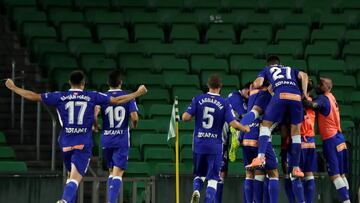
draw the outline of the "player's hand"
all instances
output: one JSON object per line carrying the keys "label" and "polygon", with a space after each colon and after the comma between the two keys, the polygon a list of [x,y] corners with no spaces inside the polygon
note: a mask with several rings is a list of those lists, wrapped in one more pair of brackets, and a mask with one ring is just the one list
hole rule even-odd
{"label": "player's hand", "polygon": [[137,91],[138,92],[142,95],[147,93],[147,89],[146,89],[145,85],[140,85]]}
{"label": "player's hand", "polygon": [[16,86],[13,81],[14,80],[8,79],[7,79],[5,83],[6,87],[11,90],[15,88]]}

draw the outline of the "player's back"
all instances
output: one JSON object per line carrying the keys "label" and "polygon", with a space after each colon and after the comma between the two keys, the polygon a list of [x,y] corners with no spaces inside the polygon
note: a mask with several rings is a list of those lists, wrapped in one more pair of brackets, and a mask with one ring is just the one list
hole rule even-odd
{"label": "player's back", "polygon": [[226,118],[226,114],[229,106],[225,99],[220,96],[221,95],[211,93],[207,93],[198,96],[194,98],[196,107],[195,121],[194,138],[194,151],[197,153],[218,154],[222,154],[222,131]]}
{"label": "player's back", "polygon": [[[130,143],[129,142],[129,120],[131,112],[138,112],[137,106],[135,100],[130,101],[120,105],[115,105],[105,104],[101,105],[101,113],[103,122],[101,136],[102,147],[110,148],[111,147],[117,147],[128,148]],[[115,97],[122,96],[128,94],[127,92],[119,89],[114,90],[109,90],[106,94],[110,97]]]}
{"label": "player's back", "polygon": [[235,117],[240,118],[247,112],[247,103],[245,99],[240,92],[241,91],[235,91],[229,94],[227,99],[228,103],[232,106],[233,110],[236,112],[237,116]]}
{"label": "player's back", "polygon": [[97,92],[91,91],[83,91],[79,89],[70,89],[69,91],[61,92],[47,93],[43,94],[42,99],[45,104],[56,106],[59,117],[60,123],[62,127],[59,141],[61,146],[73,146],[81,144],[88,145],[92,145],[92,127],[94,120],[94,111],[95,105],[103,103],[109,103],[109,98],[105,95]]}
{"label": "player's back", "polygon": [[299,87],[298,80],[298,76],[299,72],[296,68],[288,67],[290,66],[276,65],[272,65],[264,68],[262,72],[259,75],[259,77],[264,77],[266,81],[268,81],[272,86],[273,90],[275,94],[286,93],[290,93],[301,94]]}

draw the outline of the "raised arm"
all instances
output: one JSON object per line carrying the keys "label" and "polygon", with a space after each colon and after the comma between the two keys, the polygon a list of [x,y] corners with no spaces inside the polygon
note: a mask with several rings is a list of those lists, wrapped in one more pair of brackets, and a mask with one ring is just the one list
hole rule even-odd
{"label": "raised arm", "polygon": [[11,79],[7,79],[7,80],[5,84],[7,88],[14,92],[22,97],[23,97],[28,100],[37,102],[42,101],[41,96],[40,94],[27,90],[17,87]]}
{"label": "raised arm", "polygon": [[321,106],[316,102],[307,100],[308,99],[304,99],[303,102],[304,107],[306,107],[314,109],[320,109]]}
{"label": "raised arm", "polygon": [[239,122],[235,120],[234,120],[228,124],[230,125],[230,126],[242,132],[246,132],[246,133],[250,132],[250,128],[249,126],[245,126],[243,125]]}
{"label": "raised arm", "polygon": [[263,85],[264,81],[264,77],[257,77],[253,83],[252,85],[254,86],[252,87],[256,89],[259,88]]}
{"label": "raised arm", "polygon": [[141,85],[136,92],[129,94],[117,97],[110,97],[110,103],[114,105],[117,105],[125,103],[131,100],[143,95],[147,93],[147,89],[146,88],[144,85]]}
{"label": "raised arm", "polygon": [[302,87],[303,96],[304,94],[305,98],[308,98],[307,87],[308,89],[308,76],[305,72],[301,71],[299,71],[298,75],[298,79],[302,80],[301,81]]}

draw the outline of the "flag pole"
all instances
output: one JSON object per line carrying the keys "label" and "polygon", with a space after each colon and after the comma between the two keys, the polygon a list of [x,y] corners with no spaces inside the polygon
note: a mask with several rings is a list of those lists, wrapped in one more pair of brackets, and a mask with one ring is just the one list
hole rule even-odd
{"label": "flag pole", "polygon": [[175,146],[176,170],[176,203],[180,203],[180,196],[179,173],[179,119],[180,121],[178,106],[178,100],[176,96],[175,99],[175,104],[176,110],[175,108],[176,114],[175,120],[176,122],[176,127],[175,131],[176,137]]}

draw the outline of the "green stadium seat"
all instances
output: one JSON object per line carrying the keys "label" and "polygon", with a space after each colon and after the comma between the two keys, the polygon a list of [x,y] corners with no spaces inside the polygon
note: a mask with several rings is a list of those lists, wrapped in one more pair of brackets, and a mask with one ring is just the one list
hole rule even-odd
{"label": "green stadium seat", "polygon": [[169,163],[174,162],[175,157],[174,159],[175,154],[173,150],[171,148],[155,147],[149,147],[144,149],[144,161],[148,162],[153,169],[154,169],[157,163]]}
{"label": "green stadium seat", "polygon": [[155,70],[157,71],[155,72],[164,72],[169,71],[167,72],[177,71],[186,73],[189,72],[189,65],[187,60],[185,59],[175,58],[175,56],[171,55],[153,55],[152,57]]}
{"label": "green stadium seat", "polygon": [[33,43],[31,50],[31,59],[34,61],[42,61],[43,57],[44,57],[48,54],[64,54],[68,53],[68,49],[65,43],[56,42],[40,41],[36,41],[36,39]]}
{"label": "green stadium seat", "polygon": [[307,71],[308,67],[306,61],[304,60],[299,59],[295,60],[291,59],[281,59],[282,62],[280,62],[284,65],[286,65],[292,67],[299,69],[297,70]]}
{"label": "green stadium seat", "polygon": [[78,66],[75,58],[70,56],[67,54],[47,54],[44,59],[41,65],[42,68],[46,70],[50,73],[58,69],[61,70],[73,70],[77,68]]}
{"label": "green stadium seat", "polygon": [[100,54],[94,55],[96,54],[83,54],[80,59],[80,65],[83,69],[89,73],[94,70],[96,69],[105,70],[113,70],[117,68],[115,60],[110,58],[106,58],[104,55]]}
{"label": "green stadium seat", "polygon": [[0,172],[25,172],[27,171],[27,167],[25,163],[24,162],[16,161],[0,161]]}
{"label": "green stadium seat", "polygon": [[201,90],[198,89],[193,87],[177,87],[179,88],[174,88],[172,95],[173,97],[177,96],[179,101],[183,101],[190,102],[194,96],[195,96],[202,93]]}
{"label": "green stadium seat", "polygon": [[264,58],[267,45],[267,42],[262,40],[257,41],[253,40],[249,41],[247,41],[242,44],[234,45],[231,50],[231,55],[242,55],[251,56],[257,58]]}
{"label": "green stadium seat", "polygon": [[147,7],[154,10],[159,8],[160,9],[179,9],[183,7],[183,1],[181,0],[175,0],[171,1],[163,0],[148,0],[147,3]]}
{"label": "green stadium seat", "polygon": [[193,157],[193,153],[192,149],[185,148],[181,150],[180,155],[180,162],[185,163],[192,163]]}
{"label": "green stadium seat", "polygon": [[104,45],[99,43],[80,43],[82,44],[77,44],[77,46],[74,45],[75,52],[71,54],[77,55],[75,56],[80,57],[83,55],[104,55],[106,54],[106,50]]}
{"label": "green stadium seat", "polygon": [[141,156],[140,152],[138,148],[130,148],[129,151],[129,156],[128,160],[131,161],[139,161],[141,160]]}
{"label": "green stadium seat", "polygon": [[164,80],[163,75],[155,74],[136,74],[136,72],[133,74],[127,74],[126,81],[127,81],[126,84],[130,86],[132,89],[136,89],[140,84],[147,84],[145,85],[149,88],[158,88],[162,86],[164,82]]}
{"label": "green stadium seat", "polygon": [[[195,122],[179,122],[179,128],[180,134],[189,133],[193,133],[194,129]],[[186,105],[188,106],[191,104],[189,103]],[[180,111],[181,113],[181,110]]]}
{"label": "green stadium seat", "polygon": [[342,120],[341,123],[341,127],[344,132],[345,130],[345,132],[350,130],[355,129],[355,125],[353,121],[351,120]]}
{"label": "green stadium seat", "polygon": [[311,43],[315,43],[319,41],[333,41],[337,42],[343,39],[344,33],[345,33],[345,29],[344,26],[325,26],[321,29],[317,29],[312,31],[311,38]]}
{"label": "green stadium seat", "polygon": [[162,28],[155,24],[136,24],[135,27],[135,37],[138,42],[144,41],[148,41],[163,42],[165,41],[164,37],[164,33],[162,29]]}
{"label": "green stadium seat", "polygon": [[138,110],[138,114],[141,119],[143,119],[147,116],[144,106],[141,104],[137,104]]}
{"label": "green stadium seat", "polygon": [[219,7],[220,5],[220,1],[216,0],[185,0],[183,1],[184,5],[184,8],[190,10],[199,9],[203,9],[210,8],[215,9]]}
{"label": "green stadium seat", "polygon": [[113,61],[110,59],[103,59],[97,58],[99,59],[94,59],[94,62],[99,64],[99,65],[104,67],[101,69],[98,68],[100,67],[92,68],[91,69],[86,67],[88,64],[88,67],[92,67],[93,65],[90,60],[83,64],[87,70],[87,73],[88,71],[90,77],[89,77],[92,87],[99,91],[104,92],[108,90],[109,88],[107,82],[109,73],[115,69],[113,68],[109,68],[107,67],[112,67]]}
{"label": "green stadium seat", "polygon": [[192,148],[193,138],[193,134],[189,134],[183,133],[179,135],[179,138],[180,145],[179,147],[181,151],[184,148]]}
{"label": "green stadium seat", "polygon": [[[174,163],[157,163],[154,171],[155,175],[162,174],[175,174],[176,164]],[[187,165],[182,163],[179,163],[179,169],[181,174],[190,174],[192,172],[191,168],[187,167]]]}
{"label": "green stadium seat", "polygon": [[347,12],[341,13],[335,13],[337,14],[332,13],[328,13],[324,12],[326,13],[322,13],[320,19],[320,23],[322,26],[327,25],[325,26],[332,25],[337,25],[349,27],[357,27],[359,21],[358,16],[356,13],[345,13]]}
{"label": "green stadium seat", "polygon": [[237,56],[235,55],[230,57],[230,69],[232,73],[240,73],[244,71],[250,71],[248,70],[258,71],[262,70],[262,68],[266,65],[266,61],[261,59],[253,59],[252,57],[244,56]]}
{"label": "green stadium seat", "polygon": [[291,26],[305,26],[310,28],[311,24],[312,24],[312,20],[310,15],[306,14],[298,13],[292,13],[292,12],[285,15],[281,16],[281,20],[280,18],[278,22],[281,26],[286,26],[284,27]]}
{"label": "green stadium seat", "polygon": [[3,0],[2,2],[3,6],[4,4],[6,8],[10,13],[14,7],[36,7],[37,5],[37,4],[36,0]]}
{"label": "green stadium seat", "polygon": [[73,5],[72,0],[40,0],[39,2],[42,8],[47,11],[51,8],[57,7],[58,8],[71,8]]}
{"label": "green stadium seat", "polygon": [[357,72],[357,70],[360,70],[360,57],[359,59],[360,53],[360,43],[358,43],[354,42],[344,46],[343,53],[343,57],[345,60],[347,67],[347,69],[353,71],[353,72]]}
{"label": "green stadium seat", "polygon": [[57,38],[55,29],[52,27],[47,26],[46,23],[24,23],[23,28],[23,33],[24,39],[25,39],[27,44],[29,45],[33,42],[32,41],[39,38],[44,39],[49,39],[56,40],[56,38]]}
{"label": "green stadium seat", "polygon": [[360,43],[360,30],[356,29],[350,29],[352,30],[348,30],[346,31],[344,36],[345,42],[350,43],[354,42],[359,43]]}
{"label": "green stadium seat", "polygon": [[323,57],[319,56],[321,57],[310,57],[308,60],[308,68],[309,72],[314,74],[323,73],[339,73],[341,74],[345,72],[346,70],[346,66],[344,61],[342,60],[335,60],[329,57]]}
{"label": "green stadium seat", "polygon": [[0,131],[0,145],[2,145],[6,144],[6,138],[4,133]]}
{"label": "green stadium seat", "polygon": [[166,75],[164,79],[165,83],[165,85],[167,88],[180,87],[190,87],[195,88],[193,87],[200,88],[200,83],[199,78],[195,75],[178,75],[168,74],[170,75]]}
{"label": "green stadium seat", "polygon": [[143,134],[140,139],[140,151],[144,152],[144,155],[146,155],[145,151],[144,150],[148,148],[155,148],[153,147],[160,148],[164,148],[168,149],[169,147],[169,143],[167,140],[167,134]]}
{"label": "green stadium seat", "polygon": [[80,9],[83,10],[87,8],[105,9],[109,8],[109,3],[108,1],[98,0],[75,0],[74,3],[75,7]]}
{"label": "green stadium seat", "polygon": [[[354,91],[353,93],[352,91],[351,98],[351,102],[354,112],[358,112],[360,111],[360,91]],[[354,116],[356,119],[360,119],[360,115],[356,113],[354,115]]]}
{"label": "green stadium seat", "polygon": [[198,42],[199,40],[199,33],[196,26],[194,25],[187,25],[179,24],[175,24],[172,26],[171,35],[171,40],[177,42],[175,41],[182,42]]}
{"label": "green stadium seat", "polygon": [[118,58],[118,65],[119,63],[121,68],[122,67],[125,72],[129,70],[148,70],[153,68],[153,64],[151,58],[146,58],[141,55],[137,54],[131,55],[123,55],[119,54],[121,55]]}
{"label": "green stadium seat", "polygon": [[248,70],[246,70],[241,72],[240,80],[241,82],[241,86],[243,86],[248,82],[254,81],[257,77],[259,73],[259,71],[253,70],[246,71]]}
{"label": "green stadium seat", "polygon": [[232,175],[240,175],[238,174],[244,175],[245,173],[245,168],[243,163],[241,162],[230,162],[228,168],[229,166],[229,171],[228,173]]}
{"label": "green stadium seat", "polygon": [[155,89],[149,88],[149,90],[147,94],[139,98],[140,103],[141,103],[144,105],[145,109],[150,109],[147,107],[149,107],[153,104],[168,104],[170,101],[170,96],[168,91],[166,90],[168,89],[161,89],[153,88]]}
{"label": "green stadium seat", "polygon": [[191,57],[191,62],[192,72],[197,74],[201,72],[202,71],[214,71],[214,72],[218,71],[223,72],[223,71],[228,72],[229,70],[227,60],[223,59],[218,59],[214,57],[204,56],[197,56],[197,55]]}
{"label": "green stadium seat", "polygon": [[0,160],[10,160],[15,158],[15,152],[11,147],[7,146],[0,146]]}
{"label": "green stadium seat", "polygon": [[278,11],[276,12],[283,11],[291,11],[295,9],[295,6],[296,8],[295,2],[291,1],[272,1],[262,0],[258,2],[259,6],[260,6],[267,10],[274,11]]}
{"label": "green stadium seat", "polygon": [[62,24],[60,28],[61,32],[62,41],[66,42],[70,39],[87,39],[87,40],[92,38],[90,31],[88,28],[81,24],[72,23],[74,24],[72,24],[68,23],[66,24]]}
{"label": "green stadium seat", "polygon": [[276,36],[275,41],[279,43],[286,41],[285,42],[291,41],[289,42],[298,41],[299,41],[303,43],[303,44],[307,43],[309,39],[309,35],[310,31],[309,32],[309,27],[304,25],[289,25],[284,28],[285,29],[280,29],[276,34]]}
{"label": "green stadium seat", "polygon": [[266,52],[267,56],[273,55],[277,55],[282,59],[286,57],[297,58],[302,58],[303,54],[303,46],[301,42],[299,41],[293,41],[291,42],[283,42],[279,44],[272,45],[268,45],[267,49],[266,47]]}
{"label": "green stadium seat", "polygon": [[218,44],[232,43],[236,41],[235,37],[235,33],[232,25],[230,24],[212,23],[207,31],[206,36],[206,40],[210,43],[218,42]]}
{"label": "green stadium seat", "polygon": [[96,26],[103,25],[111,25],[119,27],[122,27],[124,23],[124,19],[122,13],[118,12],[111,12],[103,10],[89,10],[89,11],[85,13],[85,17],[88,23],[92,25],[98,25]]}
{"label": "green stadium seat", "polygon": [[265,30],[267,30],[267,26],[271,27],[274,21],[274,18],[272,14],[270,13],[264,13],[248,12],[244,11],[242,15],[236,15],[235,19],[236,23],[236,24],[240,24],[241,26],[245,26],[254,27],[255,29],[255,33],[257,34],[257,32],[256,30],[259,29],[265,28]]}
{"label": "green stadium seat", "polygon": [[129,177],[146,177],[151,175],[151,171],[149,166],[148,163],[144,162],[129,162],[128,164],[128,168],[126,172],[126,175]]}
{"label": "green stadium seat", "polygon": [[335,58],[339,55],[339,50],[338,46],[336,42],[318,42],[314,44],[312,44],[307,46],[305,50],[305,58],[307,58],[311,56],[329,56]]}
{"label": "green stadium seat", "polygon": [[233,75],[221,74],[221,72],[206,71],[202,71],[201,76],[200,74],[201,82],[201,86],[203,87],[207,87],[207,83],[209,76],[215,73],[222,77],[223,89],[226,88],[230,87],[235,89],[240,88],[240,83],[239,79],[237,75]]}
{"label": "green stadium seat", "polygon": [[354,117],[354,115],[353,111],[354,111],[351,105],[339,105],[339,110],[341,114],[340,113],[341,119],[350,120]]}
{"label": "green stadium seat", "polygon": [[[55,9],[50,9],[49,14],[49,21],[54,25],[57,27],[58,27],[65,23],[76,23],[81,24],[85,22],[85,20],[83,14],[80,12],[72,11],[71,9],[61,8],[53,8]],[[76,32],[74,29],[73,31],[76,33]]]}
{"label": "green stadium seat", "polygon": [[249,26],[248,28],[242,31],[241,35],[240,42],[253,41],[262,41],[268,43],[271,41],[272,33],[271,26],[261,25],[252,25],[254,26]]}
{"label": "green stadium seat", "polygon": [[333,94],[336,98],[338,104],[352,103],[351,102],[351,97],[348,95],[344,95],[346,94],[342,91],[337,89],[333,89],[332,92]]}
{"label": "green stadium seat", "polygon": [[221,6],[222,8],[226,10],[246,9],[251,10],[255,10],[257,7],[257,2],[255,1],[246,1],[228,0],[222,0],[221,2],[220,0]]}
{"label": "green stadium seat", "polygon": [[124,28],[123,28],[118,25],[98,25],[96,26],[97,30],[97,33],[98,39],[104,43],[104,44],[109,43],[115,43],[119,41],[128,41],[128,31]]}
{"label": "green stadium seat", "polygon": [[46,14],[45,12],[42,12],[32,8],[25,8],[22,7],[18,8],[14,8],[14,10],[13,19],[15,24],[15,28],[19,31],[20,31],[22,27],[25,22],[32,23],[46,23],[47,19]]}
{"label": "green stadium seat", "polygon": [[170,119],[170,118],[172,111],[172,105],[164,104],[155,104],[151,106],[149,110],[149,118],[159,120],[159,119],[162,120],[166,119],[168,122]]}
{"label": "green stadium seat", "polygon": [[126,23],[135,24],[156,24],[160,22],[161,21],[160,16],[158,12],[144,12],[138,9],[130,11],[131,10],[126,11],[125,9],[124,14],[124,19]]}

